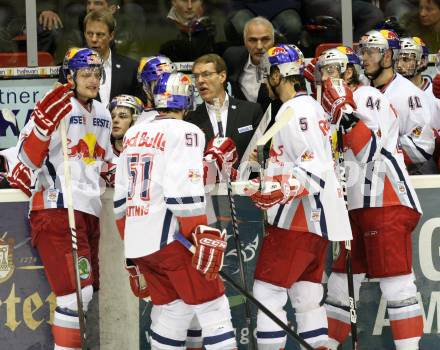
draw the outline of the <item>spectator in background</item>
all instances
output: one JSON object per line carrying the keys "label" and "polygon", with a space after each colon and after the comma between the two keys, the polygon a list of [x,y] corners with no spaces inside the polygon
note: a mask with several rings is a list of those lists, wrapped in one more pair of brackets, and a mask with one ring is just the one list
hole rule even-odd
{"label": "spectator in background", "polygon": [[395,17],[399,20],[405,15],[409,13],[413,13],[417,12],[418,8],[418,0],[391,0],[386,2],[384,14],[387,17]]}
{"label": "spectator in background", "polygon": [[168,57],[174,62],[191,61],[204,54],[211,53],[216,51],[216,46],[215,42],[216,30],[215,26],[210,17],[204,15],[203,0],[171,0],[171,8],[167,16],[169,23],[175,30],[175,38],[161,45],[159,53]]}
{"label": "spectator in background", "polygon": [[407,29],[409,35],[422,37],[430,52],[437,52],[440,48],[440,0],[419,0],[419,9],[418,13],[409,13],[403,16],[401,20],[402,22],[402,26]]}
{"label": "spectator in background", "polygon": [[195,59],[192,69],[196,86],[204,103],[198,106],[196,110],[189,113],[185,119],[187,121],[197,125],[205,134],[206,140],[210,140],[219,135],[216,113],[215,99],[219,100],[223,129],[226,137],[230,137],[236,145],[238,156],[238,165],[257,127],[262,116],[262,111],[259,104],[237,99],[228,95],[225,90],[225,85],[227,78],[227,68],[223,59],[218,54],[207,54]]}
{"label": "spectator in background", "polygon": [[[274,29],[270,21],[263,17],[254,17],[245,24],[244,31],[244,46],[237,46],[228,48],[225,52],[223,56],[228,69],[228,76],[232,90],[232,94],[235,98],[259,103],[264,112],[272,101],[273,94],[267,82],[266,73],[263,59],[268,49],[274,45]],[[276,114],[277,109],[272,108],[272,116]],[[282,104],[278,103],[278,108]]]}
{"label": "spectator in background", "polygon": [[[110,11],[107,10],[91,11],[84,19],[85,36],[88,47],[98,51],[104,61],[104,69],[105,73],[102,79],[99,91],[99,100],[107,106],[111,99],[116,96],[122,94],[127,94],[136,96],[145,101],[142,89],[137,79],[137,62],[127,57],[120,55],[113,51],[110,47],[115,35],[116,21]],[[61,71],[59,82],[64,82],[64,78]]]}
{"label": "spectator in background", "polygon": [[302,23],[300,15],[301,5],[301,0],[287,0],[283,1],[275,0],[259,0],[251,2],[243,1],[233,1],[233,7],[237,10],[229,16],[224,25],[225,34],[228,41],[233,45],[243,45],[243,35],[245,24],[251,19],[257,16],[262,16],[270,20],[274,28],[277,41],[292,43],[297,43],[300,38],[302,27]]}

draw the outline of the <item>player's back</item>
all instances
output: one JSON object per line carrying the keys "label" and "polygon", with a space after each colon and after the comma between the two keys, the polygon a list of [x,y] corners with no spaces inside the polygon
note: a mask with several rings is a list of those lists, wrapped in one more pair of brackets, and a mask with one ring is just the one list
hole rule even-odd
{"label": "player's back", "polygon": [[[177,217],[203,214],[205,210],[202,161],[205,142],[203,132],[195,125],[176,119],[164,117],[158,117],[151,122],[137,124],[130,128],[124,138],[124,150],[120,157],[116,181],[115,198],[121,193],[121,186],[126,192],[126,205],[125,248],[127,257],[139,257],[153,253],[172,241],[174,232],[178,229]],[[125,181],[124,176],[128,177],[127,183],[120,183]]]}

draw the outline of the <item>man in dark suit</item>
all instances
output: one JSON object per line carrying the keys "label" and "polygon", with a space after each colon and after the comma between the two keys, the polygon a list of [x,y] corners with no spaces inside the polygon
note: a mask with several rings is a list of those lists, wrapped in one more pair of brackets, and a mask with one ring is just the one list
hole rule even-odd
{"label": "man in dark suit", "polygon": [[227,69],[224,60],[219,56],[215,54],[208,54],[202,56],[195,60],[192,70],[195,80],[195,84],[204,102],[198,106],[196,110],[188,114],[185,120],[195,124],[200,127],[205,134],[207,142],[218,135],[218,127],[216,117],[217,109],[215,105],[215,98],[219,101],[223,130],[225,130],[225,136],[230,138],[235,142],[238,155],[238,165],[259,123],[263,113],[259,104],[237,99],[229,96],[225,90],[225,85],[227,77]]}
{"label": "man in dark suit", "polygon": [[[104,61],[105,79],[101,82],[99,94],[99,100],[106,105],[110,102],[112,98],[118,95],[125,94],[136,96],[140,98],[145,102],[145,98],[140,84],[137,79],[137,62],[127,57],[120,55],[113,51],[110,47],[115,35],[116,22],[111,12],[107,10],[90,11],[84,19],[84,34],[88,47],[94,49],[100,54]],[[64,82],[60,74],[59,82]]]}
{"label": "man in dark suit", "polygon": [[[261,62],[268,49],[274,46],[274,29],[270,21],[262,17],[255,17],[247,22],[244,29],[244,40],[245,46],[237,46],[228,48],[225,52],[223,56],[228,69],[228,79],[231,85],[232,91],[232,95],[236,98],[259,103],[265,112],[274,97],[269,85],[265,76],[264,68]],[[272,108],[272,115],[276,114]]]}

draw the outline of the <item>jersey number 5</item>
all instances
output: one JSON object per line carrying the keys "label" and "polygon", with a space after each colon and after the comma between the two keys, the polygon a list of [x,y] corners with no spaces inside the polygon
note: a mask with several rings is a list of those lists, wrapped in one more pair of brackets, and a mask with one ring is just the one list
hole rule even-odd
{"label": "jersey number 5", "polygon": [[139,189],[139,198],[144,201],[149,201],[150,197],[149,195],[149,191],[151,172],[153,161],[153,155],[148,153],[146,154],[131,154],[127,156],[129,184],[128,199],[132,199],[136,194],[136,190]]}

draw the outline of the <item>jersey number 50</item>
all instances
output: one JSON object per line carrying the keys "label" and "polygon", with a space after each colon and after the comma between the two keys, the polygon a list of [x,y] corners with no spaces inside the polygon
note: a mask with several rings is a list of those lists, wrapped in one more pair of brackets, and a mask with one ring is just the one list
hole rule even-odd
{"label": "jersey number 50", "polygon": [[131,154],[127,156],[128,168],[129,184],[128,199],[132,199],[136,194],[136,190],[139,189],[140,193],[138,194],[140,199],[144,201],[150,201],[149,191],[151,172],[153,161],[153,155],[149,153],[145,154]]}

